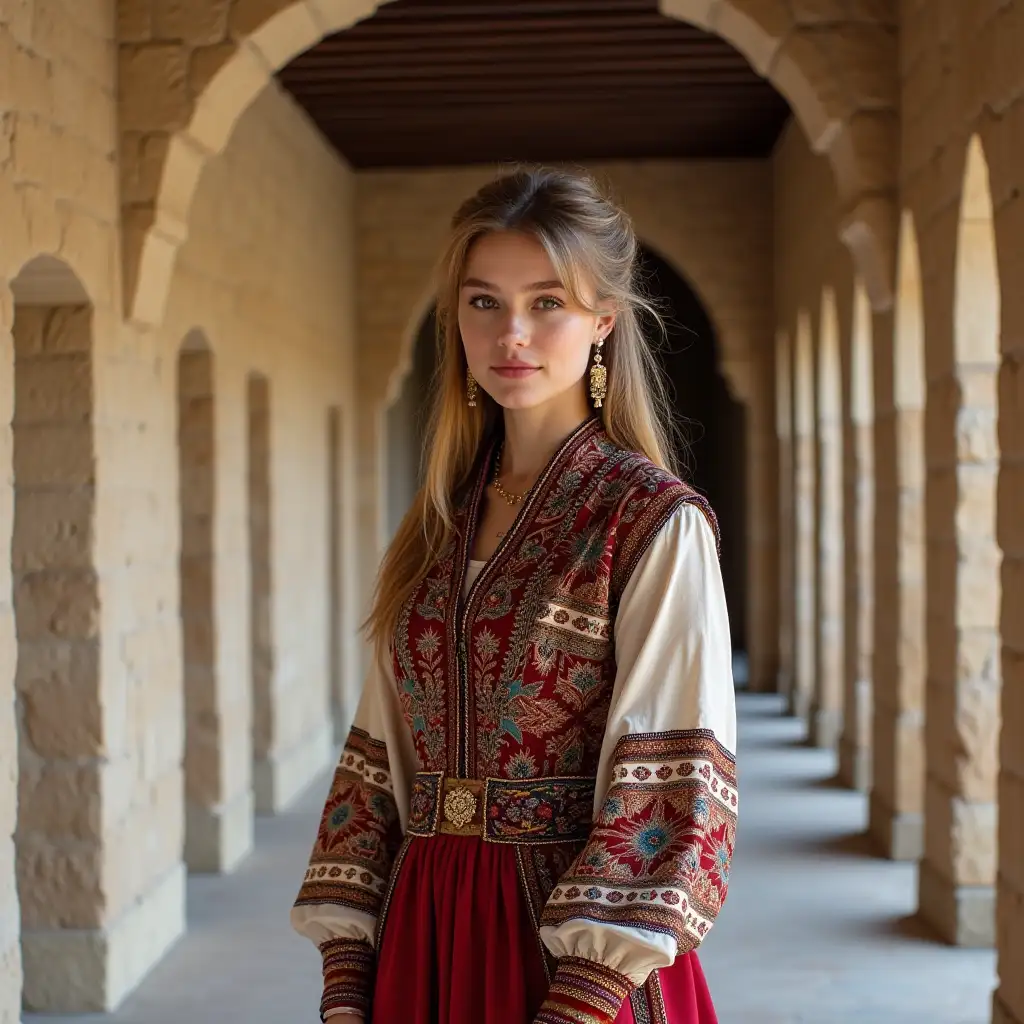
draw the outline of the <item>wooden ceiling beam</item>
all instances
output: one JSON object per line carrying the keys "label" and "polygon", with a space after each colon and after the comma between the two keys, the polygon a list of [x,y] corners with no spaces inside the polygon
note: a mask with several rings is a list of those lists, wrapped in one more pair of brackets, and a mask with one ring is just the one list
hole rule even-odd
{"label": "wooden ceiling beam", "polygon": [[612,51],[637,47],[657,49],[668,48],[685,54],[716,53],[746,64],[746,59],[729,45],[714,37],[699,37],[673,31],[673,26],[659,25],[632,27],[612,23],[604,27],[596,27],[588,21],[587,25],[562,29],[547,28],[542,34],[522,29],[517,25],[507,31],[479,36],[469,48],[464,40],[458,46],[449,42],[451,32],[444,33],[445,38],[427,49],[421,33],[404,33],[400,35],[387,35],[377,32],[360,34],[354,30],[326,39],[293,59],[288,68],[356,58],[374,60],[390,54],[404,55],[413,50],[422,59],[442,61],[475,58],[477,54],[518,48],[559,51],[596,47],[604,47]]}
{"label": "wooden ceiling beam", "polygon": [[574,55],[552,56],[547,60],[532,54],[521,60],[497,59],[440,65],[422,64],[409,60],[394,64],[350,65],[341,60],[329,66],[288,70],[280,76],[282,81],[338,81],[381,82],[414,81],[423,79],[461,81],[483,75],[492,80],[507,78],[517,81],[527,77],[564,78],[578,76],[598,76],[603,78],[640,77],[651,79],[682,74],[690,78],[723,75],[759,83],[763,80],[748,67],[742,67],[705,58],[670,55],[656,57],[637,54],[621,55],[614,62],[588,56],[584,58]]}
{"label": "wooden ceiling beam", "polygon": [[[427,0],[401,0],[380,7],[371,18],[374,22],[383,23],[408,20],[474,20],[517,19],[526,14],[532,17],[543,16],[572,16],[584,18],[595,9],[593,0],[482,0],[467,2],[432,3]],[[606,15],[641,12],[658,13],[656,0],[601,0],[600,8]]]}
{"label": "wooden ceiling beam", "polygon": [[414,52],[404,50],[365,52],[310,52],[293,61],[278,73],[289,76],[315,74],[336,69],[362,69],[383,71],[393,67],[438,67],[486,65],[501,61],[513,66],[524,62],[547,63],[569,60],[600,64],[612,72],[622,62],[634,62],[640,59],[656,62],[669,61],[745,72],[753,78],[757,74],[739,53],[665,41],[644,43],[630,41],[614,42],[605,40],[586,45],[532,46],[505,47],[488,40],[466,47],[433,48]]}

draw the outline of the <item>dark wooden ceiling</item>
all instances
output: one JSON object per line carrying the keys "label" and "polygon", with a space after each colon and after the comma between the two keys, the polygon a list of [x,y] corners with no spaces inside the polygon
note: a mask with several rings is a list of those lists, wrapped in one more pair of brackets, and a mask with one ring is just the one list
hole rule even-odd
{"label": "dark wooden ceiling", "polygon": [[769,153],[789,114],[787,102],[723,40],[658,12],[656,0],[396,0],[348,30],[324,40],[280,71],[278,78],[341,153],[357,168],[412,167],[515,161],[582,160],[612,158],[750,158]]}

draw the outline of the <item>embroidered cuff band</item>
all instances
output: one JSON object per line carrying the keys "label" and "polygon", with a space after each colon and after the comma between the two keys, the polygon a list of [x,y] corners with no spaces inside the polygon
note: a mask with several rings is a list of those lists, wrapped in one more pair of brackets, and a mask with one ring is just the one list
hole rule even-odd
{"label": "embroidered cuff band", "polygon": [[325,942],[319,947],[323,957],[323,969],[324,987],[320,1008],[322,1021],[328,1020],[328,1014],[341,1010],[351,1010],[368,1017],[369,1000],[374,968],[374,950],[367,942],[347,939],[338,939]]}
{"label": "embroidered cuff band", "polygon": [[635,987],[628,978],[614,970],[596,962],[574,957],[563,957],[558,960],[547,998],[536,1016],[536,1024],[613,1024],[623,1003]]}

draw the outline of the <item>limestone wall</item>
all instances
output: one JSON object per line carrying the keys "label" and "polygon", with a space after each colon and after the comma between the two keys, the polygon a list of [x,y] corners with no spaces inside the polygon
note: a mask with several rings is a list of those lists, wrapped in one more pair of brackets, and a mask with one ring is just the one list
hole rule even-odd
{"label": "limestone wall", "polygon": [[[162,327],[151,331],[123,321],[120,281],[115,5],[107,0],[0,3],[0,337],[5,364],[0,417],[0,542],[14,551],[0,570],[0,1022],[19,1020],[24,967],[26,1001],[38,1010],[99,1009],[114,1007],[183,931],[186,807],[182,761],[188,745],[190,862],[195,869],[228,870],[250,847],[253,802],[270,811],[286,803],[331,757],[330,704],[349,711],[355,644],[349,639],[332,658],[330,610],[351,639],[355,620],[351,503],[354,430],[352,175],[288,101],[272,89],[252,105],[222,156],[211,162],[200,181]],[[198,466],[208,462],[209,552],[197,575],[187,574],[185,593],[209,576],[209,620],[196,631],[195,715],[186,722],[180,607],[179,403],[201,412],[209,431],[189,449]],[[209,387],[178,403],[181,347],[209,354]],[[333,408],[339,441],[336,508],[329,509],[329,430]],[[328,524],[333,517],[340,533],[337,579],[330,580]],[[261,708],[260,758],[252,764],[253,703]],[[258,701],[253,694],[251,615],[257,623]],[[202,517],[200,488],[186,496],[186,520]],[[258,527],[250,545],[250,504]],[[16,877],[27,894],[19,910]]]}

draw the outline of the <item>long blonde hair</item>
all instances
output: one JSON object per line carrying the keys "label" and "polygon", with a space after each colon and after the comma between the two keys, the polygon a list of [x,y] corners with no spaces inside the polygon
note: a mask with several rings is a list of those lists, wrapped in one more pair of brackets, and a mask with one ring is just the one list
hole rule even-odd
{"label": "long blonde hair", "polygon": [[[365,630],[378,649],[390,642],[402,605],[442,552],[453,534],[456,499],[467,483],[484,440],[494,435],[501,423],[501,409],[481,388],[475,408],[468,406],[466,394],[467,365],[458,323],[461,284],[470,250],[477,239],[495,231],[529,233],[543,246],[573,303],[593,315],[618,314],[602,354],[608,370],[608,392],[600,411],[606,434],[620,447],[640,453],[661,467],[677,473],[673,454],[671,408],[656,359],[641,330],[641,316],[644,311],[660,326],[658,311],[639,288],[636,270],[638,243],[628,215],[605,196],[591,176],[558,169],[518,169],[485,185],[459,208],[452,221],[450,241],[437,270],[437,338],[440,356],[429,423],[424,482],[399,527],[381,565]],[[597,308],[586,300],[586,283],[596,292]]]}

